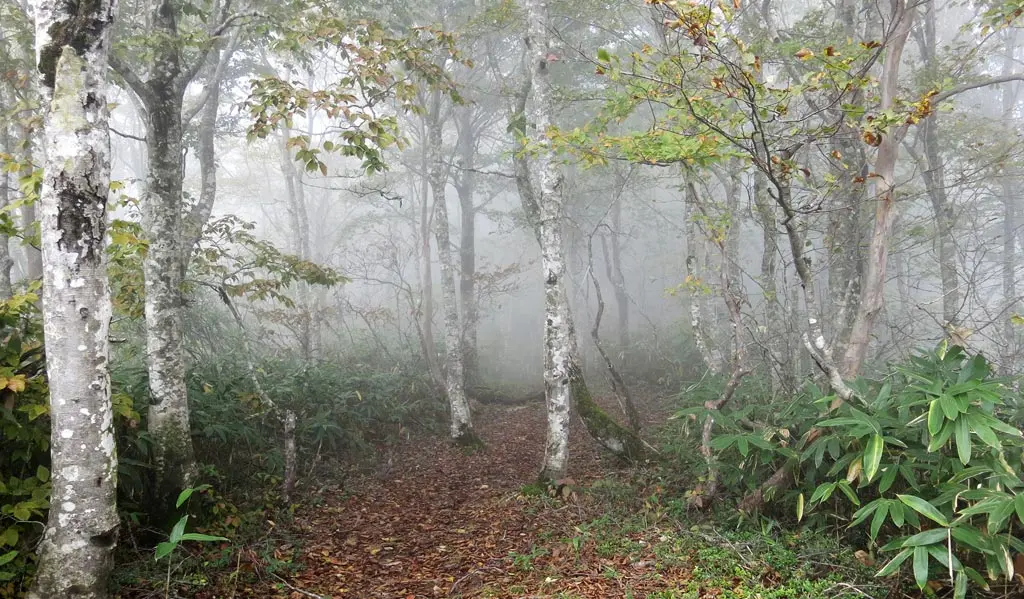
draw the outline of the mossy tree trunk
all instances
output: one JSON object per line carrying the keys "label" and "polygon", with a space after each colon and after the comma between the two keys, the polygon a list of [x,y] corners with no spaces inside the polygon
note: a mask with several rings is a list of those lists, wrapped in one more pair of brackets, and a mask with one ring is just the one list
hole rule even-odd
{"label": "mossy tree trunk", "polygon": [[50,97],[45,126],[46,160],[40,198],[44,276],[43,285],[44,307],[43,318],[50,392],[52,497],[47,526],[38,551],[39,567],[28,596],[32,599],[98,599],[107,597],[107,578],[111,572],[119,522],[116,503],[117,464],[108,368],[109,346],[108,332],[112,309],[106,266],[105,235],[110,173],[109,111],[106,94],[107,58],[115,9],[114,0],[98,0],[79,4],[40,2],[36,8],[36,35],[43,94]]}

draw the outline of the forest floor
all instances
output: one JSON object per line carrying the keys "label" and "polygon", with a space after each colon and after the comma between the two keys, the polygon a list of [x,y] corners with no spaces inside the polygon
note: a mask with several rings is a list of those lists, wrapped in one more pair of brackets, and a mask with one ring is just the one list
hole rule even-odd
{"label": "forest floor", "polygon": [[[622,482],[631,475],[604,456],[583,430],[573,430],[571,481],[556,498],[534,483],[543,452],[544,406],[484,407],[474,415],[485,448],[470,450],[453,447],[442,438],[414,438],[401,443],[375,473],[346,481],[343,488],[323,488],[316,500],[299,510],[289,528],[294,541],[272,551],[298,566],[273,573],[261,566],[250,569],[262,582],[215,584],[217,593],[197,592],[194,597],[249,597],[405,599],[452,597],[503,597],[702,599],[866,596],[847,581],[863,577],[863,569],[833,544],[805,541],[797,534],[746,535],[720,532],[716,525],[684,523],[685,500],[664,498],[656,476],[650,476],[641,491]],[[238,562],[262,560],[254,549]]]}

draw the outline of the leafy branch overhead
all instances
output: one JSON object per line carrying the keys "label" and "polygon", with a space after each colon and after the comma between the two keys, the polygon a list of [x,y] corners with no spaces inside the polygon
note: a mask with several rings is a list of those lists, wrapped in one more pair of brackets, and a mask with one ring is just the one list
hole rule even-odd
{"label": "leafy branch overhead", "polygon": [[295,115],[320,115],[327,119],[330,134],[316,148],[308,136],[293,137],[288,144],[296,149],[295,158],[309,171],[327,174],[328,168],[324,155],[331,154],[360,159],[362,170],[370,174],[386,170],[384,152],[390,148],[402,149],[406,143],[399,130],[399,114],[406,112],[418,114],[425,110],[417,101],[417,93],[424,88],[440,91],[458,103],[462,100],[446,66],[451,63],[472,64],[459,54],[454,35],[432,27],[419,27],[398,35],[377,22],[368,20],[349,21],[331,16],[314,14],[301,16],[285,24],[272,48],[287,61],[306,66],[326,56],[339,67],[329,86],[314,89],[301,81],[283,79],[273,74],[265,74],[252,80],[248,105],[253,121],[248,132],[250,138],[264,138],[282,126],[291,128]]}

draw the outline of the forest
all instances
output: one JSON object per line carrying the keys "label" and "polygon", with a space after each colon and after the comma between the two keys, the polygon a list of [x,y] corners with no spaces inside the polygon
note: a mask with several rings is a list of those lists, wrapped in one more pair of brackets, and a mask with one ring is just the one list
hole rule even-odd
{"label": "forest", "polygon": [[793,599],[987,598],[1024,596],[1024,236],[1024,0],[0,0],[0,599],[466,598]]}

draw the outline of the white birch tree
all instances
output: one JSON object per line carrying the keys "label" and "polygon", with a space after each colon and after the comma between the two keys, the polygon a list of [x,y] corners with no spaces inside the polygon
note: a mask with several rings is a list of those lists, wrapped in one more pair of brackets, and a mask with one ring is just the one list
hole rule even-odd
{"label": "white birch tree", "polygon": [[527,58],[532,63],[533,91],[533,106],[530,121],[534,129],[530,133],[537,153],[536,166],[539,173],[539,239],[541,247],[545,295],[545,319],[544,332],[545,354],[544,374],[547,411],[547,428],[544,459],[540,477],[543,481],[564,478],[567,470],[571,395],[570,379],[572,364],[571,322],[564,279],[565,263],[561,226],[564,213],[564,201],[562,193],[563,174],[555,159],[555,151],[546,133],[551,125],[552,99],[549,65],[548,7],[546,0],[528,0]]}
{"label": "white birch tree", "polygon": [[106,75],[115,0],[98,0],[86,3],[64,3],[42,0],[36,6],[37,63],[42,76],[44,98],[49,101],[45,127],[46,164],[40,197],[43,262],[44,330],[50,391],[52,496],[48,522],[39,551],[39,569],[29,596],[34,599],[87,598],[106,597],[107,578],[113,566],[113,551],[117,537],[116,482],[117,464],[108,371],[108,330],[112,310],[105,258],[106,205],[109,191],[110,161]]}
{"label": "white birch tree", "polygon": [[[445,340],[444,382],[451,413],[450,437],[458,444],[472,444],[478,441],[473,431],[469,406],[465,391],[462,333],[458,309],[454,257],[451,246],[449,222],[446,198],[447,169],[441,152],[442,132],[440,110],[434,110],[430,116],[428,125],[427,150],[430,154],[430,181],[434,206],[434,223],[442,281],[442,302],[444,314]],[[439,108],[441,94],[435,90],[433,106]]]}

